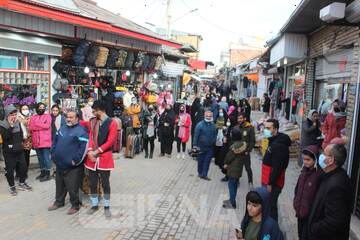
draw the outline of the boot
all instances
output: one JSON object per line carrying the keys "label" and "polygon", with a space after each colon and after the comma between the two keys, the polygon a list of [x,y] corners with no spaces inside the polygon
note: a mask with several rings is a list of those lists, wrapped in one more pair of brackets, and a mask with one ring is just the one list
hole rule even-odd
{"label": "boot", "polygon": [[149,156],[148,157],[148,153],[149,152],[145,151],[145,158],[146,160]]}
{"label": "boot", "polygon": [[36,178],[36,180],[39,180],[44,177],[44,170],[41,170],[40,175],[39,174]]}
{"label": "boot", "polygon": [[150,154],[149,158],[152,159],[153,157],[153,151],[151,151]]}
{"label": "boot", "polygon": [[50,179],[50,170],[44,170],[44,176],[40,179],[40,183],[41,182],[49,181]]}

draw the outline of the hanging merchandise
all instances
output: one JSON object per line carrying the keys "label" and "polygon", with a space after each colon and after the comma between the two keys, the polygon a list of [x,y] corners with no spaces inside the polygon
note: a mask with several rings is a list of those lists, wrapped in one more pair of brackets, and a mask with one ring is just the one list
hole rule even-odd
{"label": "hanging merchandise", "polygon": [[158,56],[156,60],[155,67],[154,69],[157,71],[160,70],[162,63],[163,65],[163,60],[162,56]]}
{"label": "hanging merchandise", "polygon": [[126,68],[131,70],[132,68],[133,70],[133,67],[135,59],[135,53],[133,52],[128,52],[125,65]]}
{"label": "hanging merchandise", "polygon": [[99,47],[99,53],[96,60],[95,65],[97,67],[105,67],[107,60],[109,52],[109,49],[105,47]]}
{"label": "hanging merchandise", "polygon": [[66,91],[68,87],[68,80],[64,78],[59,78],[61,77],[57,76],[52,86],[56,91]]}
{"label": "hanging merchandise", "polygon": [[64,62],[71,62],[73,58],[73,49],[69,47],[63,47],[62,50],[62,54],[60,59]]}
{"label": "hanging merchandise", "polygon": [[148,69],[146,70],[151,71],[153,71],[155,68],[156,63],[157,59],[157,57],[155,56],[151,56],[149,62]]}
{"label": "hanging merchandise", "polygon": [[84,40],[83,41],[82,40],[76,50],[74,55],[73,58],[75,65],[80,66],[84,65],[86,56],[88,52],[90,47],[90,43]]}
{"label": "hanging merchandise", "polygon": [[148,71],[148,67],[150,63],[150,57],[149,55],[145,55],[141,69],[143,71]]}
{"label": "hanging merchandise", "polygon": [[69,68],[69,66],[62,62],[58,61],[54,64],[53,69],[53,70],[63,78],[66,78],[67,72]]}
{"label": "hanging merchandise", "polygon": [[117,61],[116,62],[116,67],[119,68],[124,68],[126,64],[128,53],[124,50],[120,50],[117,52],[119,52]]}
{"label": "hanging merchandise", "polygon": [[109,68],[116,68],[116,64],[118,59],[119,59],[119,51],[116,49],[113,48],[109,50],[109,54],[106,65]]}
{"label": "hanging merchandise", "polygon": [[140,70],[141,70],[142,67],[145,59],[145,53],[143,52],[139,52],[137,56],[136,61],[134,65],[135,69]]}
{"label": "hanging merchandise", "polygon": [[99,54],[100,49],[99,46],[93,45],[90,49],[87,56],[86,60],[86,64],[89,66],[95,66],[95,63]]}

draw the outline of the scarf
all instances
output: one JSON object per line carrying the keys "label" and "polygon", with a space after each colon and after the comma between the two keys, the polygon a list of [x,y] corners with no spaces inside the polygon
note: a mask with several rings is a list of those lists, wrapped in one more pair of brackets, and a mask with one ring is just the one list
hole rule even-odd
{"label": "scarf", "polygon": [[233,113],[235,109],[235,107],[234,106],[230,106],[228,111],[227,114],[228,116],[232,115],[230,114]]}
{"label": "scarf", "polygon": [[29,121],[30,117],[26,117],[21,114],[20,115],[19,113],[18,118],[20,122],[20,126],[23,133],[23,139],[27,139],[29,136],[29,128],[28,130]]}
{"label": "scarf", "polygon": [[154,122],[156,114],[154,113],[152,113],[150,117],[151,119],[152,120],[148,122],[147,131],[146,133],[148,137],[152,137],[155,136],[155,126]]}
{"label": "scarf", "polygon": [[179,118],[179,128],[178,137],[181,139],[183,139],[185,135],[186,128],[183,125],[183,123],[184,125],[187,119],[187,114],[185,113],[180,113]]}
{"label": "scarf", "polygon": [[[21,131],[21,127],[19,121],[17,121],[16,123],[15,121],[14,127],[12,129],[12,133],[17,133]],[[4,121],[0,121],[0,126],[8,130],[9,128],[10,130],[10,125],[8,121],[6,120],[2,120]]]}
{"label": "scarf", "polygon": [[225,125],[225,121],[224,117],[218,117],[217,121],[216,122],[216,128],[218,129],[222,129]]}
{"label": "scarf", "polygon": [[55,122],[54,122],[57,132],[59,130],[61,126],[61,123],[62,117],[60,113],[55,119]]}

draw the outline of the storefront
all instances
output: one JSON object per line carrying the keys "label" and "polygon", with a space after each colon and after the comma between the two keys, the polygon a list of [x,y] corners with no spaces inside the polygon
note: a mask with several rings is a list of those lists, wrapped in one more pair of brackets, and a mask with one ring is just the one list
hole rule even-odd
{"label": "storefront", "polygon": [[0,31],[0,89],[5,92],[4,104],[27,104],[33,106],[40,101],[50,106],[51,88],[51,61],[53,58],[61,55],[61,45],[54,41],[42,38],[31,36],[12,33],[4,31]]}

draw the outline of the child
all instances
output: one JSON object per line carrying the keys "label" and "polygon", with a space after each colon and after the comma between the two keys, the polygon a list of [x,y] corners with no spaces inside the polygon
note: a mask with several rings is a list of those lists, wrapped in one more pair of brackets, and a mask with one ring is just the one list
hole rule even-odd
{"label": "child", "polygon": [[300,240],[305,240],[309,239],[307,235],[308,222],[308,218],[310,213],[311,205],[315,197],[318,178],[322,170],[317,168],[317,164],[319,153],[319,149],[316,145],[311,145],[302,150],[303,164],[303,168],[299,177],[295,190],[295,195],[293,204],[298,220],[298,235]]}
{"label": "child", "polygon": [[270,217],[270,193],[263,187],[261,187],[249,192],[246,197],[246,212],[241,224],[241,231],[236,231],[236,235],[237,239],[245,240],[283,240],[283,235],[279,228],[278,223]]}

